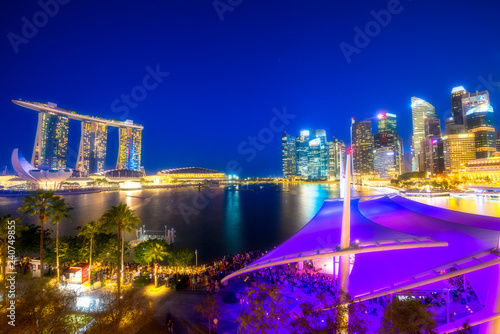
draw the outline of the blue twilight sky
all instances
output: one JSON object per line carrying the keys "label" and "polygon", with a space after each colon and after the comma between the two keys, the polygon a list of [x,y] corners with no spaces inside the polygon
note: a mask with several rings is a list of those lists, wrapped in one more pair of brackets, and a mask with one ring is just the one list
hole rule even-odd
{"label": "blue twilight sky", "polygon": [[[2,41],[0,45],[2,84],[0,92],[1,127],[0,138],[0,167],[7,165],[10,170],[10,153],[18,146],[29,159],[32,152],[37,119],[35,112],[13,105],[11,98],[56,103],[61,107],[100,117],[133,121],[144,125],[142,153],[142,162],[148,172],[170,167],[197,166],[227,171],[227,164],[241,168],[240,175],[279,175],[281,171],[281,134],[268,129],[281,129],[281,121],[274,122],[273,109],[295,115],[283,129],[296,135],[301,129],[325,128],[329,138],[334,136],[348,142],[351,116],[360,120],[374,117],[379,109],[398,114],[399,132],[407,148],[411,143],[411,119],[410,98],[415,95],[432,103],[442,120],[450,113],[450,94],[452,87],[462,85],[470,91],[488,88],[500,125],[500,1],[479,1],[385,0],[318,1],[306,0],[271,1],[267,0],[103,1],[59,0],[57,9],[54,0],[31,1],[7,0],[1,3],[0,20]],[[356,27],[362,30],[370,29],[370,40],[358,39],[356,52],[350,54],[349,64],[341,49],[340,44],[355,46]],[[107,164],[111,169],[116,162],[117,135],[115,131],[109,133]],[[70,125],[69,145],[74,152],[78,151],[79,123],[73,120]],[[371,11],[380,12],[390,7],[390,21],[381,13],[384,26],[378,30]],[[145,91],[143,82],[148,72],[160,71],[158,84],[149,77],[145,83],[151,89]],[[251,148],[249,136],[259,136],[265,143],[257,139],[258,150]],[[120,97],[132,94],[140,101],[129,100],[130,108]],[[53,17],[42,14],[44,5]],[[29,30],[32,23],[38,24],[37,31]]]}

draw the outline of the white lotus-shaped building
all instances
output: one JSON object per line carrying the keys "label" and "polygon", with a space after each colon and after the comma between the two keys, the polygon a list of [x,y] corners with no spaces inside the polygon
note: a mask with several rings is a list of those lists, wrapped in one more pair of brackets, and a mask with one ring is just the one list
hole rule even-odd
{"label": "white lotus-shaped building", "polygon": [[12,165],[18,176],[30,182],[62,182],[69,178],[72,174],[72,169],[67,168],[65,169],[50,169],[49,166],[41,165],[37,168],[32,165],[28,162],[20,151],[16,147],[13,151],[11,159]]}

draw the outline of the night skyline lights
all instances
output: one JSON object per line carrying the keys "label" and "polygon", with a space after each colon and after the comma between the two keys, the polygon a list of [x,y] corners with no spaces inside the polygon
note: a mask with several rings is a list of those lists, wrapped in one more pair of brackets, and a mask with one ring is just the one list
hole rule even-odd
{"label": "night skyline lights", "polygon": [[[137,171],[141,171],[141,150],[143,125],[135,124],[130,119],[123,122],[78,114],[76,112],[60,108],[54,103],[47,104],[17,100],[12,101],[19,106],[37,111],[39,119],[31,163],[35,167],[47,165],[51,168],[61,168],[72,167],[79,176],[86,176],[90,174],[103,172],[107,148],[107,135],[109,126],[119,128],[119,146],[116,169],[125,169]],[[72,166],[67,166],[69,119],[75,119],[81,121],[81,132],[80,143],[76,163]]]}

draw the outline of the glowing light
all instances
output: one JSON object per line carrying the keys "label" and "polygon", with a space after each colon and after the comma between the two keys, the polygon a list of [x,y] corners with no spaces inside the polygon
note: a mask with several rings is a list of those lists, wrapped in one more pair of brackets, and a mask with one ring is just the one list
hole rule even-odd
{"label": "glowing light", "polygon": [[89,308],[90,304],[90,298],[88,297],[77,297],[77,301],[76,306],[82,308]]}
{"label": "glowing light", "polygon": [[120,183],[120,189],[125,190],[137,189],[141,189],[142,186],[141,186],[140,182],[126,181],[124,183]]}

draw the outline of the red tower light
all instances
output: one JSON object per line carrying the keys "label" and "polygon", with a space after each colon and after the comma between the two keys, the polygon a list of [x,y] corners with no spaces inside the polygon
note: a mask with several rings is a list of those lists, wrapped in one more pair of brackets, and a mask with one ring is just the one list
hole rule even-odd
{"label": "red tower light", "polygon": [[351,154],[352,153],[352,149],[350,147],[348,150],[348,154]]}

